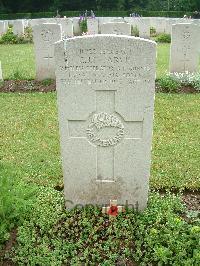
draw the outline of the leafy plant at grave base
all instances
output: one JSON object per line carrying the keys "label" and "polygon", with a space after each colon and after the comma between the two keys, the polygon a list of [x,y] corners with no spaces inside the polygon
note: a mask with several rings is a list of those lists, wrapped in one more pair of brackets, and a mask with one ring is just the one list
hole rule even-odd
{"label": "leafy plant at grave base", "polygon": [[27,217],[31,210],[31,206],[33,203],[33,195],[34,189],[26,186],[22,183],[15,179],[15,176],[10,171],[6,170],[4,172],[4,168],[5,167],[1,166],[2,172],[3,174],[0,179],[0,222],[0,248],[5,241],[8,240],[10,230],[18,225],[22,222],[25,217]]}
{"label": "leafy plant at grave base", "polygon": [[200,75],[199,71],[198,73],[191,73],[187,71],[183,73],[174,73],[170,75],[174,78],[173,79],[181,83],[182,86],[190,86],[194,88],[198,91],[200,91]]}
{"label": "leafy plant at grave base", "polygon": [[9,27],[6,33],[1,36],[0,39],[0,44],[16,44],[17,42],[17,36],[15,35],[14,34],[11,27]]}
{"label": "leafy plant at grave base", "polygon": [[183,73],[168,73],[160,78],[159,80],[158,78],[158,86],[159,86],[161,91],[166,92],[178,92],[178,90],[181,86],[184,87],[191,87],[195,89],[198,93],[200,90],[200,73],[190,73],[187,71]]}
{"label": "leafy plant at grave base", "polygon": [[179,80],[174,79],[173,75],[167,74],[158,79],[158,86],[160,91],[170,93],[174,93],[178,92],[178,91],[181,86],[181,84]]}
{"label": "leafy plant at grave base", "polygon": [[42,80],[41,84],[44,86],[48,86],[52,84],[53,84],[54,80],[50,79],[44,79],[46,80]]}
{"label": "leafy plant at grave base", "polygon": [[12,30],[12,27],[9,27],[6,33],[1,36],[0,39],[0,44],[19,44],[32,43],[33,41],[32,29],[29,27],[25,28],[25,31],[23,35],[19,36],[15,35]]}
{"label": "leafy plant at grave base", "polygon": [[100,265],[115,265],[119,264],[123,265],[128,262],[138,261],[142,265],[197,265],[200,257],[199,247],[200,227],[199,219],[192,220],[188,223],[181,217],[184,213],[185,209],[178,197],[170,194],[161,197],[158,193],[151,193],[149,201],[148,208],[142,213],[138,213],[130,209],[125,212],[118,215],[115,219],[109,220],[108,216],[101,213],[101,209],[93,207],[87,207],[83,209],[77,208],[70,211],[65,210],[64,205],[63,194],[50,188],[40,188],[30,218],[25,221],[18,229],[17,245],[15,250],[9,254],[13,261],[20,265],[60,265],[64,264],[77,265],[91,263],[95,264],[104,263]]}
{"label": "leafy plant at grave base", "polygon": [[86,33],[87,31],[87,17],[81,16],[79,20],[79,25],[82,33]]}
{"label": "leafy plant at grave base", "polygon": [[131,35],[137,37],[139,37],[139,31],[136,25],[134,28],[132,25],[131,30]]}
{"label": "leafy plant at grave base", "polygon": [[171,43],[171,35],[169,34],[164,33],[157,35],[156,40],[156,42],[163,43]]}
{"label": "leafy plant at grave base", "polygon": [[156,37],[157,36],[156,31],[157,30],[153,27],[150,27],[150,36],[152,37]]}

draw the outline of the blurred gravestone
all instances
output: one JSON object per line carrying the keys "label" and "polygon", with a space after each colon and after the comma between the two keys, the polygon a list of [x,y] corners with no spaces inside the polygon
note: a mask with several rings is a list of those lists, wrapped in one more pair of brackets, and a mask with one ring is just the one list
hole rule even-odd
{"label": "blurred gravestone", "polygon": [[13,23],[13,33],[16,35],[23,35],[24,33],[24,21],[22,20],[15,20]]}
{"label": "blurred gravestone", "polygon": [[89,34],[98,34],[99,31],[98,26],[99,28],[98,23],[98,19],[94,18],[88,18],[87,21],[87,30]]}
{"label": "blurred gravestone", "polygon": [[55,79],[55,71],[54,50],[54,43],[60,40],[61,40],[62,36],[61,31],[61,25],[56,24],[44,23],[45,24],[41,24],[33,26],[33,37],[35,54],[36,64],[36,79],[38,80],[51,79]]}
{"label": "blurred gravestone", "polygon": [[181,24],[176,24],[172,26],[172,37],[170,55],[170,72],[176,72],[180,73],[188,71],[189,72],[194,72],[198,71],[199,59],[199,54],[200,32],[200,27],[197,25],[186,23],[179,23]]}
{"label": "blurred gravestone", "polygon": [[113,34],[122,35],[126,35],[130,36],[131,34],[131,25],[127,23],[123,22],[108,22],[110,23],[105,23],[101,25],[101,34]]}

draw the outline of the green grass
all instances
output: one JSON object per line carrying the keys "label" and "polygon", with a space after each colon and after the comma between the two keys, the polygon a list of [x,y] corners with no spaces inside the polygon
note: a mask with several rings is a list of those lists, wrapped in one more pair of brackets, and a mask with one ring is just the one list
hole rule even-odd
{"label": "green grass", "polygon": [[[151,191],[148,207],[143,213],[139,214],[132,211],[119,215],[116,219],[109,221],[107,216],[102,214],[97,209],[65,211],[63,193],[54,190],[53,187],[63,183],[61,164],[58,127],[58,117],[56,103],[56,93],[28,93],[24,94],[16,93],[0,93],[1,115],[0,120],[0,247],[9,237],[10,230],[17,227],[18,231],[17,245],[15,251],[9,255],[17,265],[63,265],[69,263],[73,265],[89,264],[100,265],[120,265],[134,261],[141,262],[145,265],[197,265],[200,259],[199,246],[200,229],[198,216],[196,212],[187,212],[178,198],[170,195],[162,197]],[[199,121],[200,105],[200,94],[166,94],[156,93],[155,114],[150,185],[151,189],[173,188],[180,189],[186,188],[196,190],[200,188],[199,160],[200,156],[199,140],[200,136],[200,125]],[[35,75],[33,51],[33,45],[0,45],[0,58],[2,62],[5,78],[33,79]],[[162,44],[158,46],[157,67],[157,76],[161,75],[168,69],[169,49],[169,44]],[[186,217],[186,222],[182,217]]]}
{"label": "green grass", "polygon": [[[1,94],[0,105],[2,106],[0,122],[2,136],[0,153],[1,159],[1,163],[11,169],[15,169],[16,175],[27,182],[43,185],[54,186],[62,182],[62,175],[60,157],[58,125],[56,102],[56,93],[51,93],[45,94],[33,93],[31,94]],[[199,142],[200,136],[200,125],[199,121],[200,105],[200,95],[184,94],[156,94],[155,116],[153,144],[151,177],[150,182],[152,188],[183,188],[196,189],[200,188],[199,160],[200,156]]]}
{"label": "green grass", "polygon": [[33,45],[31,44],[18,44],[16,45],[0,45],[0,61],[2,62],[2,66],[3,74],[4,79],[34,79],[35,77],[35,62],[33,49]]}
{"label": "green grass", "polygon": [[[20,79],[34,79],[35,77],[35,62],[33,49],[33,45],[31,44],[21,44],[17,45],[0,45],[0,61],[2,61],[2,67],[3,71],[4,79],[13,79],[16,75]],[[170,45],[168,44],[158,44],[157,53],[157,77],[159,77],[163,74],[168,70],[169,60],[169,49]]]}
{"label": "green grass", "polygon": [[168,44],[157,44],[157,58],[156,73],[156,77],[159,78],[166,73],[169,69],[169,65],[170,49],[170,44],[166,43]]}

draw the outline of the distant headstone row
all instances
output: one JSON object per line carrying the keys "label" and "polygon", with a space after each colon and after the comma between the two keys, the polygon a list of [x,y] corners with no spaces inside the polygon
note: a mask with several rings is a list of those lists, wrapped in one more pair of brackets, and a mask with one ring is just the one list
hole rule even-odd
{"label": "distant headstone row", "polygon": [[[89,34],[94,34],[102,33],[101,30],[103,24],[114,22],[123,22],[131,24],[134,29],[136,26],[139,32],[139,36],[143,38],[149,38],[150,34],[150,28],[154,27],[157,33],[166,33],[171,34],[172,24],[185,23],[189,22],[200,25],[200,19],[171,18],[155,17],[126,17],[122,18],[106,17],[97,17],[95,18],[88,18],[87,21],[88,30]],[[8,23],[13,25],[16,30],[17,34],[23,34],[22,24],[25,27],[29,26],[32,27],[39,24],[48,23],[52,23],[61,24],[63,29],[63,34],[67,37],[75,36],[81,34],[78,16],[73,18],[48,18],[34,19],[14,20],[0,21],[0,35],[6,31]],[[3,26],[3,22],[7,24]]]}
{"label": "distant headstone row", "polygon": [[[55,79],[54,45],[54,43],[62,39],[62,38],[73,37],[73,24],[71,19],[56,19],[54,18],[50,20],[57,23],[45,23],[32,26],[33,30],[34,44],[36,63],[36,80],[51,79]],[[186,71],[191,72],[195,72],[198,70],[199,58],[200,29],[199,25],[192,23],[180,23],[178,24],[172,25],[172,39],[170,57],[170,66],[169,68],[170,72],[177,72],[181,73]],[[146,38],[150,38],[150,32],[146,32],[149,27],[149,19],[145,18],[143,21],[139,18],[129,18],[129,23],[122,21],[118,18],[115,22],[110,22],[102,23],[100,29],[96,19],[88,19],[88,30],[91,35],[98,34],[100,30],[102,34],[113,34],[131,36],[131,26],[137,25],[140,29],[140,37]],[[13,23],[13,32],[19,35],[24,33],[24,27],[27,23],[22,20],[15,20]],[[0,31],[1,33],[5,32],[9,23],[0,21]]]}

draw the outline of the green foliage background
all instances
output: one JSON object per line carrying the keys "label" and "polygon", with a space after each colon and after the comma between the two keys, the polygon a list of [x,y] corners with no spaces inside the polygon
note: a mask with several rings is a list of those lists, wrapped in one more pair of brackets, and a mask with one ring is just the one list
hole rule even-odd
{"label": "green foliage background", "polygon": [[80,0],[27,0],[22,1],[20,0],[0,0],[0,13],[10,13],[33,12],[43,12],[54,11],[54,13],[57,9],[60,11],[67,10],[71,11],[76,10],[93,10],[97,11],[106,10],[112,11],[113,10],[122,10],[129,11],[140,10],[175,11],[194,11],[200,9],[200,0],[84,0],[86,1]]}

